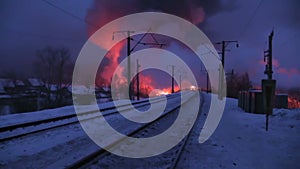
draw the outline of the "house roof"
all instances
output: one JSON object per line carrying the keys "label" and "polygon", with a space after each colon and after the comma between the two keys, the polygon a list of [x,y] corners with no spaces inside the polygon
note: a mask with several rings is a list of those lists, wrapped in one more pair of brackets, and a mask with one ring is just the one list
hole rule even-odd
{"label": "house roof", "polygon": [[10,79],[0,79],[0,93],[6,93],[5,88],[6,87],[15,87],[15,86],[12,80]]}
{"label": "house roof", "polygon": [[109,92],[110,90],[110,88],[108,87],[102,87],[102,88],[105,92]]}
{"label": "house roof", "polygon": [[31,86],[35,87],[39,87],[44,86],[44,83],[39,79],[33,78],[29,78],[28,81],[29,82]]}
{"label": "house roof", "polygon": [[79,86],[75,86],[71,87],[74,89],[72,89],[72,93],[77,94],[89,94],[95,92],[95,89],[93,88],[89,88],[85,86],[81,85],[77,85]]}
{"label": "house roof", "polygon": [[1,85],[0,86],[0,93],[5,93],[4,87]]}
{"label": "house roof", "polygon": [[16,86],[25,86],[25,83],[21,80],[16,80],[15,83]]}

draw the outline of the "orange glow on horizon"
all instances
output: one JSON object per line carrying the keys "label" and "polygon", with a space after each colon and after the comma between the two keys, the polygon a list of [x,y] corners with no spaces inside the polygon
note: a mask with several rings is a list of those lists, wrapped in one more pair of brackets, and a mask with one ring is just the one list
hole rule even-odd
{"label": "orange glow on horizon", "polygon": [[290,96],[288,96],[288,108],[291,109],[300,108],[300,101],[297,100],[297,99]]}

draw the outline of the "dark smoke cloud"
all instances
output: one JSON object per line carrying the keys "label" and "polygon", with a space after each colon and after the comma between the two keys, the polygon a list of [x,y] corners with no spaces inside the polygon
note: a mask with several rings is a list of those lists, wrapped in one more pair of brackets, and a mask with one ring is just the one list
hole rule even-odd
{"label": "dark smoke cloud", "polygon": [[[120,0],[94,0],[91,7],[88,11],[86,16],[86,20],[94,26],[88,25],[87,28],[87,32],[88,36],[92,35],[96,30],[109,22],[120,17],[130,14],[141,12],[152,11],[156,11],[163,12],[175,15],[183,18],[188,20],[197,25],[205,30],[205,19],[218,13],[228,11],[234,10],[236,6],[235,0],[227,0],[226,3],[222,0],[160,0],[126,0],[128,1]],[[212,31],[210,34],[214,34]]]}
{"label": "dark smoke cloud", "polygon": [[[96,30],[109,22],[120,17],[131,14],[140,12],[153,11],[164,12],[170,14],[172,14],[190,21],[200,27],[205,27],[205,19],[214,15],[218,13],[232,10],[236,7],[234,5],[235,0],[227,0],[227,3],[221,0],[160,0],[162,1],[154,0],[130,0],[126,1],[122,0],[94,0],[92,6],[88,11],[86,16],[86,20],[94,26],[88,25],[87,29],[88,33],[88,36],[92,35]],[[112,66],[114,64],[108,64],[105,66],[112,70],[116,67],[116,65]],[[112,58],[109,58],[111,63],[115,63]],[[176,51],[177,48],[168,47],[171,49]],[[182,47],[183,50],[185,48],[179,44],[177,47]],[[107,74],[108,70],[101,73],[103,74]],[[108,75],[106,79],[111,79]],[[228,4],[228,1],[233,2]],[[165,43],[169,45],[171,43]]]}
{"label": "dark smoke cloud", "polygon": [[[198,17],[209,17],[214,15],[219,12],[229,11],[235,9],[235,0],[227,0],[226,3],[221,0],[160,0],[162,1],[154,0],[130,0],[126,1],[122,0],[94,0],[92,7],[88,11],[86,19],[97,26],[100,27],[109,22],[119,17],[130,14],[139,12],[152,11],[159,11],[175,15],[183,18],[188,20],[192,22],[195,20],[195,15]],[[198,11],[203,9],[203,13],[194,13],[194,11]],[[200,22],[196,22],[196,24],[200,24]],[[197,16],[198,15],[205,15],[203,16]]]}

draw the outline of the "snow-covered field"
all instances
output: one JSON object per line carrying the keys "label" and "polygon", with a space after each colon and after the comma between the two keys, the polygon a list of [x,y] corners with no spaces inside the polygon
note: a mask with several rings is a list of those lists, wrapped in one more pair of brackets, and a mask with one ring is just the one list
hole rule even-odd
{"label": "snow-covered field", "polygon": [[183,154],[179,163],[179,168],[216,169],[223,168],[232,169],[236,168],[241,169],[300,169],[300,109],[286,110],[288,109],[274,109],[274,115],[270,116],[269,131],[265,131],[265,115],[253,114],[247,113],[237,107],[237,99],[227,99],[225,111],[218,127],[215,132],[209,140],[202,144],[197,143],[197,137],[203,125],[203,120],[210,104],[208,102],[210,95],[205,95],[206,101],[203,108],[201,122],[199,122],[194,131],[194,137],[190,139],[188,144]]}

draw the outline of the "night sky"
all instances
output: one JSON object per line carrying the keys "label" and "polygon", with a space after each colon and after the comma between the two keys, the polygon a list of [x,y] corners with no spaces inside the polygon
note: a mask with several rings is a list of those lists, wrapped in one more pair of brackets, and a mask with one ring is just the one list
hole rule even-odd
{"label": "night sky", "polygon": [[[88,37],[96,30],[95,27],[99,27],[112,20],[125,15],[137,12],[152,11],[158,11],[173,14],[186,19],[197,25],[210,39],[213,43],[225,40],[238,40],[240,47],[236,48],[234,44],[228,45],[227,49],[231,49],[226,54],[226,61],[225,70],[229,70],[233,69],[237,72],[243,73],[247,71],[254,86],[259,86],[261,79],[267,76],[263,74],[265,67],[263,62],[263,54],[268,46],[268,35],[274,29],[273,53],[274,59],[274,77],[277,81],[279,87],[287,88],[300,86],[300,57],[298,49],[300,42],[300,13],[298,10],[300,7],[300,1],[296,0],[253,0],[249,1],[237,0],[195,0],[181,1],[177,0],[173,1],[169,0],[163,1],[148,0],[146,1],[134,0],[124,1],[120,0],[98,1],[88,0],[84,1],[74,0],[68,0],[64,1],[56,0],[30,0],[26,1],[18,0],[2,0],[0,3],[0,43],[0,53],[1,57],[0,64],[0,72],[14,71],[29,75],[32,75],[32,64],[35,58],[36,51],[47,46],[61,47],[62,46],[69,48],[74,59],[75,60]],[[221,48],[216,45],[217,50]]]}

